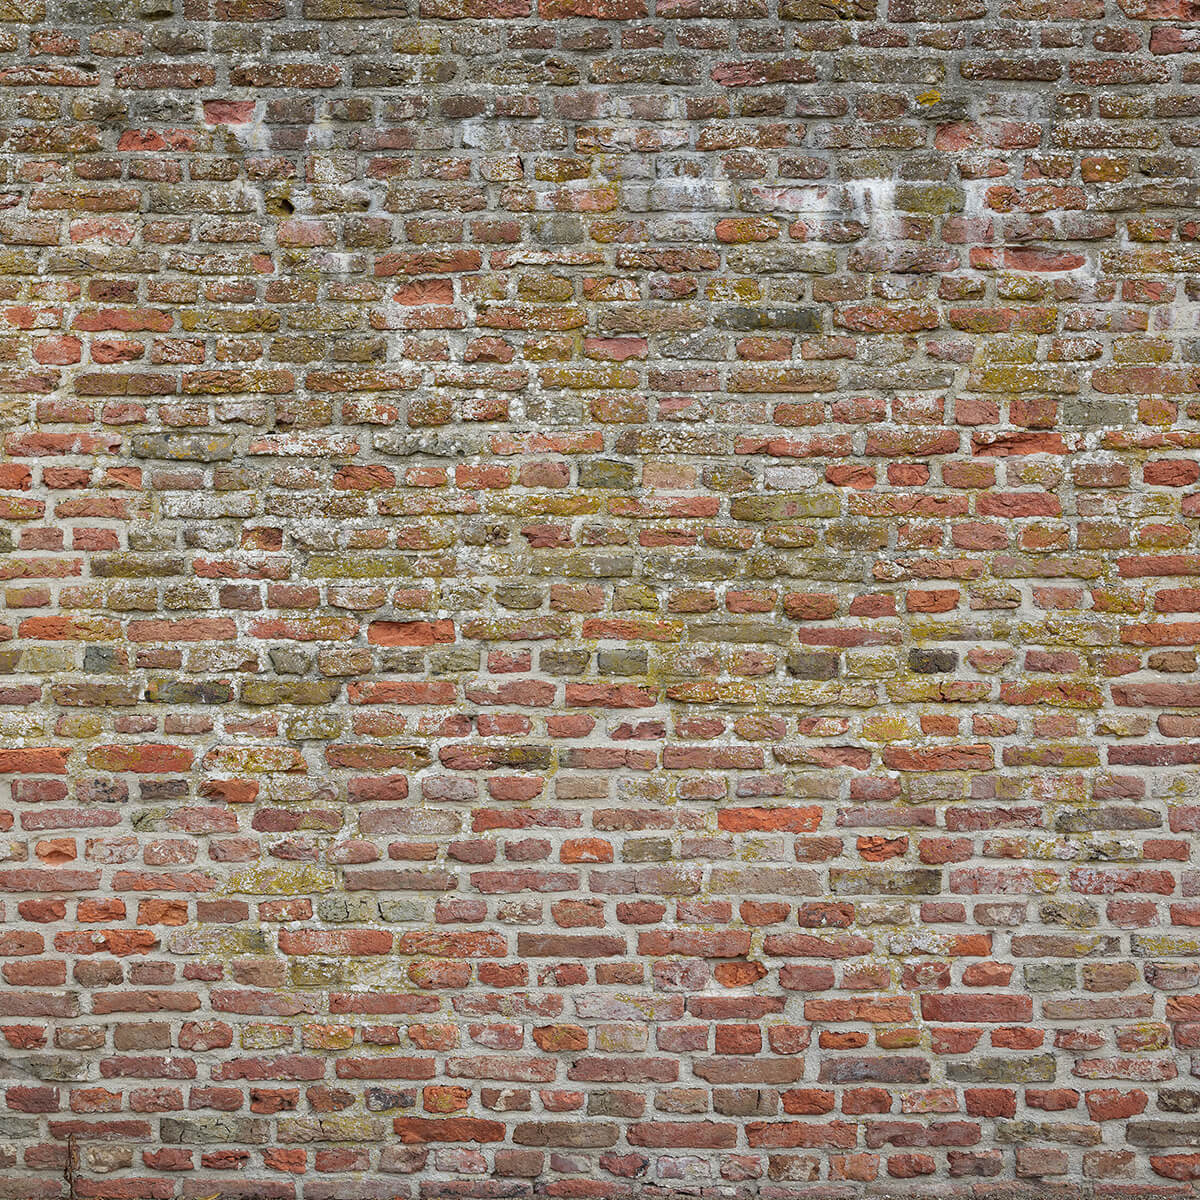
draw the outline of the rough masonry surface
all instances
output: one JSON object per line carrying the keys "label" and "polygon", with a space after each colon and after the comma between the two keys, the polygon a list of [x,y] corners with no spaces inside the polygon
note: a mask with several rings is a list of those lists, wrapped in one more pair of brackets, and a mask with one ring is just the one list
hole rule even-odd
{"label": "rough masonry surface", "polygon": [[349,1200],[948,1197],[1143,1200],[1191,1196],[1200,1172],[1200,673],[1200,181],[1200,9],[1193,0],[0,0],[0,1198],[12,1200]]}

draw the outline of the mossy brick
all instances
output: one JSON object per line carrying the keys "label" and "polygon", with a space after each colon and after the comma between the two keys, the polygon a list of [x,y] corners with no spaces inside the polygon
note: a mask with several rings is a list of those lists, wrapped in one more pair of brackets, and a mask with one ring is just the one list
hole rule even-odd
{"label": "mossy brick", "polygon": [[1056,1063],[1053,1054],[1045,1054],[1022,1058],[982,1057],[970,1062],[952,1062],[946,1065],[947,1079],[957,1083],[1029,1083],[1053,1082],[1056,1076]]}
{"label": "mossy brick", "polygon": [[804,1188],[850,1200],[915,1187],[951,1200],[1008,1189],[1059,1197],[1182,1191],[1200,1175],[1187,1057],[1200,1040],[1195,854],[1200,555],[1196,554],[1198,199],[1189,168],[1199,39],[1174,0],[788,0],[298,0],[39,0],[0,8],[0,81],[10,92],[0,242],[0,1023],[16,1073],[0,1123],[0,1195],[371,1200],[400,1189],[468,1196],[737,1191],[746,1200]]}

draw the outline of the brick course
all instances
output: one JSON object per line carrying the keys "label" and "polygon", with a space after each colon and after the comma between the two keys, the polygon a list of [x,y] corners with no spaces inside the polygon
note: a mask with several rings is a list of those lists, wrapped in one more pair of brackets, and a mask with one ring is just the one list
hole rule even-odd
{"label": "brick course", "polygon": [[3,0],[0,30],[0,1200],[411,1200],[563,1198],[1150,1200],[1193,1195],[1200,1166],[1200,873],[1192,863],[1200,814],[1200,360],[1199,9],[1168,0]]}

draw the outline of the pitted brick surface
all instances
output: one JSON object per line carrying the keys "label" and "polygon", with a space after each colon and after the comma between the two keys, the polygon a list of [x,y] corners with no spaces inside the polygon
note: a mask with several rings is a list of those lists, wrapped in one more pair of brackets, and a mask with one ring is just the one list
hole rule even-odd
{"label": "pitted brick surface", "polygon": [[443,1200],[463,1198],[1143,1200],[1191,1196],[1200,1171],[1200,875],[1193,863],[1200,816],[1200,358],[1199,11],[1175,0],[0,0],[0,1196],[7,1200]]}

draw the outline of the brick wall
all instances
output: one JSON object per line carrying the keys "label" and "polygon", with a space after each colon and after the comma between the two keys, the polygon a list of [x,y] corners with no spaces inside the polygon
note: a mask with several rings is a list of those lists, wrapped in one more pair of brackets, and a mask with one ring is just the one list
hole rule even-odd
{"label": "brick wall", "polygon": [[374,1200],[464,1197],[943,1197],[1125,1200],[1189,1196],[1200,1171],[1200,874],[1193,865],[1200,764],[1200,336],[1199,33],[1191,0],[535,0],[348,0],[1,0],[0,12],[0,953],[0,1198]]}

